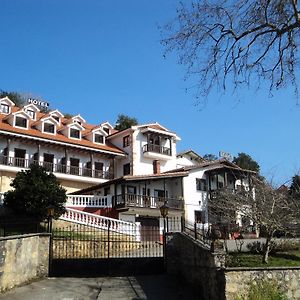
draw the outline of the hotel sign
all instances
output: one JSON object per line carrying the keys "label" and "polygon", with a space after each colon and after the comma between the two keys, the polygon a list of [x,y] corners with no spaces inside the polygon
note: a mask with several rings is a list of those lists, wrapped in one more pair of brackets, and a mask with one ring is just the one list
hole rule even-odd
{"label": "hotel sign", "polygon": [[30,98],[26,101],[30,104],[32,104],[36,105],[40,107],[47,108],[49,107],[49,103],[45,101],[41,101],[36,99]]}

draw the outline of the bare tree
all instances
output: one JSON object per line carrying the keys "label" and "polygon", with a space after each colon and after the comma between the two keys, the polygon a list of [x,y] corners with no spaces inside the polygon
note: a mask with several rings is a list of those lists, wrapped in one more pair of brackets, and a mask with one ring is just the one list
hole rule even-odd
{"label": "bare tree", "polygon": [[270,93],[275,89],[281,88],[287,85],[292,85],[297,95],[296,72],[298,54],[300,19],[298,0],[238,0],[234,1],[228,0],[195,0],[189,5],[181,4],[177,11],[177,16],[175,20],[163,28],[162,32],[163,36],[162,43],[166,48],[166,54],[170,51],[177,51],[179,55],[179,63],[186,65],[188,74],[199,74],[199,81],[197,85],[201,94],[208,95],[212,88],[218,86],[225,90],[227,85],[227,80],[233,81],[235,88],[241,84],[249,84],[254,81],[254,86],[259,87],[261,79],[266,79],[269,84]]}
{"label": "bare tree", "polygon": [[220,191],[217,197],[210,199],[209,204],[209,208],[212,215],[220,216],[229,221],[235,221],[237,215],[245,217],[253,221],[258,228],[263,229],[266,238],[266,242],[263,253],[263,262],[268,264],[268,258],[270,250],[271,242],[276,232],[283,232],[292,234],[300,221],[299,207],[297,204],[287,191],[283,191],[279,189],[275,189],[271,184],[261,180],[256,177],[252,177],[250,187],[235,192],[229,191],[225,189]]}

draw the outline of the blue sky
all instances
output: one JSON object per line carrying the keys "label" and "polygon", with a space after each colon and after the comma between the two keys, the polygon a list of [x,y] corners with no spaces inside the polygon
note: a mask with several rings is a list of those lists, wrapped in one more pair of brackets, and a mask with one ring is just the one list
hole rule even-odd
{"label": "blue sky", "polygon": [[220,149],[235,155],[239,152],[247,152],[260,164],[263,174],[269,178],[274,176],[277,183],[284,182],[300,171],[299,146],[299,123],[300,107],[296,105],[296,100],[289,89],[277,92],[270,98],[267,91],[263,89],[256,91],[244,89],[233,95],[229,92],[223,95],[216,92],[210,95],[205,106],[196,106],[195,91],[188,88],[196,83],[196,77],[185,81],[185,68],[177,64],[176,53],[163,58],[164,49],[160,44],[160,33],[158,26],[163,25],[176,16],[176,0],[88,0],[1,0],[0,53],[0,89],[28,93],[43,98],[50,102],[52,108],[73,114],[80,113],[89,123],[98,124],[107,120],[114,124],[120,112],[138,118],[140,123],[152,122],[156,121],[178,134],[182,140],[178,145],[178,151],[191,148],[200,154],[212,153],[217,155]]}

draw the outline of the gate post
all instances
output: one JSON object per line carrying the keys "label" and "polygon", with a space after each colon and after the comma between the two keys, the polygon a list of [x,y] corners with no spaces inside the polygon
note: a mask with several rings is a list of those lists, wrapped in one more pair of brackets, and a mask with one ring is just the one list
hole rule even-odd
{"label": "gate post", "polygon": [[112,221],[108,220],[108,252],[107,256],[108,254],[107,258],[111,257],[110,256],[110,232],[111,222]]}
{"label": "gate post", "polygon": [[48,227],[47,229],[50,234],[49,249],[49,254],[48,271],[48,276],[51,276],[52,270],[52,266],[53,248],[53,241],[52,224],[53,218],[55,214],[55,207],[52,205],[51,205],[47,207],[47,212],[46,210],[48,222]]}

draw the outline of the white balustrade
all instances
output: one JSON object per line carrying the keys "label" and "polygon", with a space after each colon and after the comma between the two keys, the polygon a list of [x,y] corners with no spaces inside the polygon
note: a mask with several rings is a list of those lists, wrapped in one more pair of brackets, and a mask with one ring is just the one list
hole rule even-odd
{"label": "white balustrade", "polygon": [[66,206],[69,207],[90,207],[107,208],[112,207],[112,199],[111,195],[104,196],[88,195],[68,195],[67,198]]}
{"label": "white balustrade", "polygon": [[135,236],[137,241],[141,240],[140,239],[140,224],[137,224],[123,221],[116,219],[105,217],[68,208],[66,208],[66,212],[59,219],[69,221],[76,223],[98,228],[101,229],[109,230],[120,233]]}

